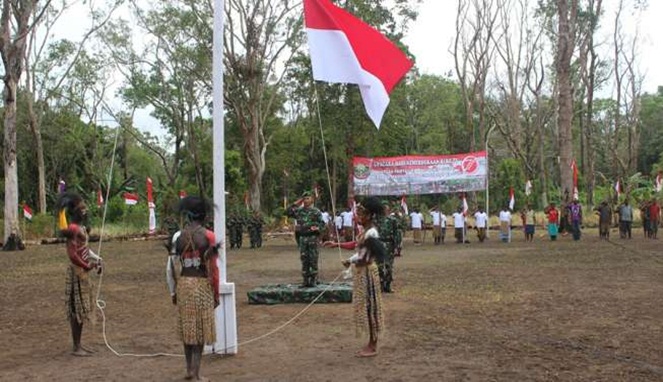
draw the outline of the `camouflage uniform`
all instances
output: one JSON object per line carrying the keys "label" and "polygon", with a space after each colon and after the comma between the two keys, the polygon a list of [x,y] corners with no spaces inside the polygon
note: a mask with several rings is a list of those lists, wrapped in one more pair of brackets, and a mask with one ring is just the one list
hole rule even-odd
{"label": "camouflage uniform", "polygon": [[237,214],[232,214],[228,220],[227,223],[228,234],[230,242],[230,247],[231,249],[235,248],[239,249],[242,245],[242,237],[243,227],[245,223],[243,217]]}
{"label": "camouflage uniform", "polygon": [[[299,236],[298,244],[302,266],[303,286],[314,286],[317,284],[318,269],[318,259],[319,255],[318,248],[318,240],[319,236],[325,228],[325,225],[320,210],[313,206],[307,207],[300,207],[297,205],[292,205],[287,212],[288,216],[296,219],[296,224]],[[317,230],[312,230],[311,227],[317,227]]]}
{"label": "camouflage uniform", "polygon": [[382,291],[384,292],[391,293],[391,284],[393,280],[393,271],[394,259],[397,247],[400,243],[399,224],[398,219],[393,216],[383,216],[377,223],[380,240],[384,244],[387,256],[382,259],[378,259],[377,262]]}
{"label": "camouflage uniform", "polygon": [[262,245],[262,228],[264,224],[264,221],[260,215],[255,214],[248,219],[247,227],[249,234],[250,238],[250,242],[251,248],[260,248]]}

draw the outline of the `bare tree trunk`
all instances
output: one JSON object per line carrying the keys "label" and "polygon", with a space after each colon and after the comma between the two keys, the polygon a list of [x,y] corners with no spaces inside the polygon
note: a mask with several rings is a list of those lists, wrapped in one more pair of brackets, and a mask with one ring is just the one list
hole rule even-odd
{"label": "bare tree trunk", "polygon": [[557,0],[558,20],[558,27],[556,68],[558,84],[558,121],[560,153],[560,169],[562,193],[572,195],[573,191],[573,173],[570,165],[573,160],[572,126],[573,118],[573,91],[571,73],[571,61],[575,43],[575,35],[574,24],[576,20],[578,5],[578,0],[566,1],[568,0]]}
{"label": "bare tree trunk", "polygon": [[20,236],[18,216],[18,188],[17,167],[16,102],[16,92],[17,80],[9,73],[5,75],[4,83],[5,87],[4,102],[4,144],[3,148],[5,193],[4,214],[4,230],[3,243],[6,243],[9,237],[13,234]]}

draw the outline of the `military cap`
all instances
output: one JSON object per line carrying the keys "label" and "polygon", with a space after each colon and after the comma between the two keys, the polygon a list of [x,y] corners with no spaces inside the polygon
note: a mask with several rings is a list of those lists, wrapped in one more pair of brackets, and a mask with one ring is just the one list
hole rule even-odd
{"label": "military cap", "polygon": [[312,192],[307,190],[302,193],[301,197],[311,197],[313,196]]}

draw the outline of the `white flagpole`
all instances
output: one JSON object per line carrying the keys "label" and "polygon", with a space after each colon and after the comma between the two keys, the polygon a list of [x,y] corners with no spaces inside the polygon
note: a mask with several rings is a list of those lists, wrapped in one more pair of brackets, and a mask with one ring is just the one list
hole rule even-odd
{"label": "white flagpole", "polygon": [[235,302],[235,284],[227,282],[226,264],[227,264],[225,241],[226,231],[225,181],[224,154],[225,150],[224,133],[223,75],[224,70],[223,63],[224,0],[214,0],[213,35],[213,66],[212,71],[213,95],[213,198],[215,206],[214,217],[214,228],[217,244],[220,244],[217,264],[219,268],[220,278],[219,282],[220,304],[215,310],[216,340],[215,345],[206,347],[205,351],[221,354],[237,354],[237,332]]}

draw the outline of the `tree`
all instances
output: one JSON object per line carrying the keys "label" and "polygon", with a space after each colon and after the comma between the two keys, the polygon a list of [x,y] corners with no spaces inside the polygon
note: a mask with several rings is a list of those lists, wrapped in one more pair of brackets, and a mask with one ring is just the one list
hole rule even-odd
{"label": "tree", "polygon": [[4,107],[4,138],[3,153],[5,184],[4,227],[3,243],[5,243],[5,249],[14,249],[7,241],[12,234],[20,238],[18,222],[18,192],[16,132],[16,113],[17,87],[24,70],[27,40],[30,33],[51,1],[47,0],[40,14],[35,12],[39,0],[2,0],[2,13],[0,17],[0,54],[2,58],[4,69],[3,81],[5,86],[3,103]]}
{"label": "tree", "polygon": [[555,62],[557,89],[558,108],[557,121],[559,141],[560,173],[562,189],[564,193],[573,194],[573,173],[570,165],[574,159],[573,152],[573,137],[572,133],[573,119],[573,91],[571,62],[575,48],[576,27],[578,10],[578,0],[556,0],[558,23],[557,48]]}

